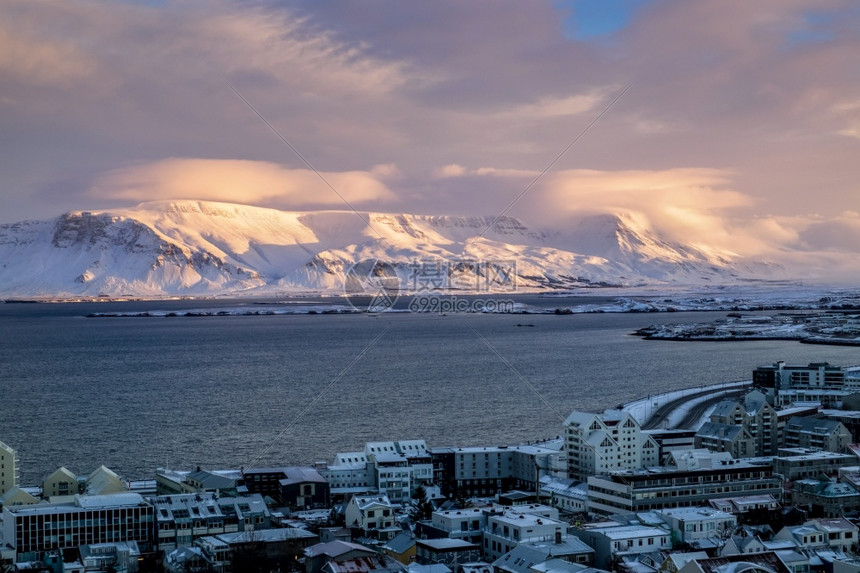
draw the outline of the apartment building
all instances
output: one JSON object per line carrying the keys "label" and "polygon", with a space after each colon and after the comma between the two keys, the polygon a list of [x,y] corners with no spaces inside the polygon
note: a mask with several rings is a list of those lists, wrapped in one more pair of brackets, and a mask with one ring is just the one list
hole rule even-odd
{"label": "apartment building", "polygon": [[7,491],[18,485],[19,475],[19,461],[16,452],[11,447],[0,441],[0,496],[4,495]]}
{"label": "apartment building", "polygon": [[568,478],[584,480],[590,476],[618,470],[635,469],[659,465],[659,446],[652,436],[642,432],[639,423],[627,412],[620,410],[608,410],[602,414],[579,412],[572,412],[565,421],[565,450]]}
{"label": "apartment building", "polygon": [[563,474],[562,439],[534,444],[513,446],[442,448],[430,450],[435,482],[445,496],[461,496],[488,497],[516,489],[532,492],[536,492],[542,477]]}
{"label": "apartment building", "polygon": [[788,420],[784,429],[784,445],[788,448],[803,448],[835,452],[846,452],[852,438],[850,431],[838,421],[811,417],[794,417]]}

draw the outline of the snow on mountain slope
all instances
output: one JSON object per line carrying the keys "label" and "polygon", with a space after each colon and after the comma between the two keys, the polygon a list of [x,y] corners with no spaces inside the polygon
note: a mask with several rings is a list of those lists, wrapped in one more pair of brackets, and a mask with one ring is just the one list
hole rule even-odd
{"label": "snow on mountain slope", "polygon": [[436,260],[457,261],[457,272],[479,274],[481,270],[469,261],[515,261],[518,288],[531,290],[603,285],[628,285],[660,282],[695,283],[735,279],[730,256],[665,241],[627,215],[598,215],[586,218],[573,227],[560,232],[532,229],[513,217],[503,217],[481,237],[494,218],[373,213],[334,211],[301,213],[224,203],[196,201],[147,202],[132,208],[90,212],[71,212],[49,221],[32,221],[0,226],[0,296],[137,296],[304,292],[341,292],[345,274],[356,260],[377,259],[391,263],[403,279],[411,272],[416,261]]}

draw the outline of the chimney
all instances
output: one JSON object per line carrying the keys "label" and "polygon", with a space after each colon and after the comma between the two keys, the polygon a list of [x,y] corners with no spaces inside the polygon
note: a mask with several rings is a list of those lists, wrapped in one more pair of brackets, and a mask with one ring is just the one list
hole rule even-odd
{"label": "chimney", "polygon": [[558,529],[555,533],[555,543],[557,544],[561,544],[562,542],[562,532],[559,530]]}

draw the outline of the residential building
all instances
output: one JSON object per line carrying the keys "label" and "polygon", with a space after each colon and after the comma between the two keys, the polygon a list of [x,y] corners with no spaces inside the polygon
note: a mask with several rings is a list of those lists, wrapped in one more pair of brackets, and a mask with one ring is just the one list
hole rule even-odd
{"label": "residential building", "polygon": [[670,452],[677,450],[688,450],[694,448],[696,431],[688,429],[651,429],[647,430],[642,430],[642,433],[652,438],[658,444],[658,458],[662,464],[663,461]]}
{"label": "residential building", "polygon": [[330,483],[332,496],[361,493],[378,492],[396,503],[410,499],[412,491],[420,484],[424,485],[432,483],[434,477],[432,459],[424,440],[401,440],[386,442],[371,442],[366,444],[364,451],[340,453],[336,455],[334,464],[325,467],[321,472]]}
{"label": "residential building", "polygon": [[610,522],[587,524],[572,530],[573,534],[595,550],[595,566],[604,569],[612,569],[615,562],[629,556],[671,549],[672,545],[670,531],[665,528],[647,525],[621,525]]}
{"label": "residential building", "polygon": [[563,473],[562,439],[538,443],[514,446],[441,448],[430,450],[435,482],[447,497],[487,497],[517,489],[530,492],[535,492],[542,477],[559,475]]}
{"label": "residential building", "polygon": [[601,514],[629,513],[657,509],[705,505],[711,498],[769,494],[781,500],[782,480],[773,475],[773,462],[752,463],[742,460],[727,460],[716,467],[687,470],[671,468],[650,468],[646,470],[628,470],[588,478],[588,505],[590,513]]}
{"label": "residential building", "polygon": [[73,495],[83,493],[81,483],[76,475],[65,467],[60,467],[43,480],[42,487],[43,492],[42,495],[44,499]]}
{"label": "residential building", "polygon": [[239,492],[245,491],[271,497],[278,504],[294,509],[316,509],[329,507],[329,501],[330,493],[328,481],[315,468],[307,467],[279,467],[275,468],[253,468],[242,471],[238,484]]}
{"label": "residential building", "polygon": [[793,573],[775,552],[769,551],[760,553],[713,557],[706,559],[692,559],[679,569],[677,573],[727,573],[731,572],[766,573]]}
{"label": "residential building", "polygon": [[649,435],[642,432],[639,424],[633,416],[622,410],[608,410],[601,414],[578,412],[572,412],[565,421],[565,449],[568,477],[583,480],[590,476],[618,470],[633,469],[659,465],[659,448],[656,441]]}
{"label": "residential building", "polygon": [[410,532],[402,531],[379,548],[380,552],[392,558],[405,565],[408,565],[416,560],[416,541],[415,536]]}
{"label": "residential building", "polygon": [[554,541],[526,542],[518,545],[493,562],[494,570],[506,573],[528,573],[533,566],[552,559],[567,563],[588,566],[594,563],[595,551],[576,536],[564,534],[558,542]]}
{"label": "residential building", "polygon": [[522,512],[519,508],[515,508],[488,515],[486,527],[483,538],[483,554],[486,559],[492,561],[497,559],[519,544],[524,542],[543,541],[561,541],[563,535],[566,531],[566,523],[553,518],[547,517],[545,512],[538,511],[531,513]]}
{"label": "residential building", "polygon": [[812,516],[831,517],[838,517],[860,510],[860,492],[853,486],[847,483],[836,483],[826,479],[802,479],[794,482],[791,492],[791,504],[798,507],[807,509]]}
{"label": "residential building", "polygon": [[565,513],[572,514],[583,513],[587,511],[587,483],[569,478],[555,478],[547,476],[541,478],[539,493],[541,501]]}
{"label": "residential building", "polygon": [[483,531],[486,527],[488,516],[494,511],[482,508],[469,508],[452,510],[434,511],[431,518],[433,528],[444,533],[446,537],[462,540],[481,545],[483,537]]}
{"label": "residential building", "polygon": [[688,543],[708,538],[725,536],[731,532],[737,524],[737,519],[733,514],[713,509],[709,507],[685,507],[681,508],[663,509],[654,512],[664,520],[671,530],[675,539],[681,542]]}
{"label": "residential building", "polygon": [[711,422],[705,422],[695,434],[695,448],[704,448],[714,452],[726,452],[736,459],[754,456],[755,450],[755,441],[748,431],[741,425],[733,425]]}
{"label": "residential building", "polygon": [[128,488],[127,482],[103,464],[86,476],[81,487],[86,495],[104,495],[127,492]]}
{"label": "residential building", "polygon": [[847,552],[851,552],[855,551],[858,545],[858,526],[843,517],[833,517],[829,518],[820,518],[807,521],[807,525],[815,525],[824,530],[826,534],[829,547]]}
{"label": "residential building", "polygon": [[392,530],[395,526],[394,509],[388,497],[383,495],[374,496],[354,496],[347,505],[345,511],[345,522],[347,527],[360,530],[367,536],[372,531]]}
{"label": "residential building", "polygon": [[41,558],[47,551],[67,549],[89,544],[135,541],[143,553],[153,550],[154,534],[154,508],[135,492],[103,495],[77,495],[70,501],[59,503],[45,503],[27,506],[3,507],[0,528],[4,542],[12,547],[16,554],[16,561],[28,561]]}
{"label": "residential building", "polygon": [[779,455],[774,458],[774,471],[776,475],[782,476],[785,481],[792,481],[800,479],[817,478],[823,475],[828,476],[836,476],[841,468],[856,466],[858,462],[858,458],[854,454],[812,450],[804,448],[780,448]]}
{"label": "residential building", "polygon": [[446,539],[429,539],[416,541],[416,560],[419,565],[443,564],[454,570],[459,565],[478,561],[481,556],[481,546],[461,539],[444,538]]}
{"label": "residential building", "polygon": [[29,505],[39,503],[39,500],[27,491],[15,485],[4,494],[0,496],[0,506],[12,506]]}
{"label": "residential building", "polygon": [[92,544],[87,544],[80,546],[79,550],[81,561],[86,571],[124,571],[128,573],[135,573],[139,570],[138,563],[142,559],[140,549],[135,541]]}
{"label": "residential building", "polygon": [[841,407],[842,399],[856,391],[860,385],[857,368],[847,369],[824,362],[818,363],[811,363],[805,366],[795,365],[787,365],[781,361],[772,365],[756,368],[753,373],[753,384],[767,394],[768,401],[777,408],[795,402],[819,402],[826,407]]}
{"label": "residential building", "polygon": [[808,417],[794,417],[788,420],[784,430],[784,446],[790,448],[803,448],[836,452],[845,452],[851,441],[851,434],[845,426],[835,420],[831,420]]}
{"label": "residential building", "polygon": [[348,542],[340,541],[331,541],[331,542],[315,544],[308,547],[304,550],[305,560],[305,569],[306,573],[320,573],[325,565],[331,561],[338,562],[348,561],[357,558],[373,557],[377,552],[364,546]]}
{"label": "residential building", "polygon": [[745,521],[744,516],[752,514],[758,514],[779,511],[781,507],[780,503],[774,495],[770,494],[755,495],[709,499],[708,502],[710,506],[721,511],[735,515],[741,522]]}
{"label": "residential building", "polygon": [[[780,443],[778,416],[776,410],[768,403],[765,395],[761,391],[753,390],[745,395],[742,400],[728,400],[718,403],[709,418],[709,423],[727,426],[741,426],[753,441],[745,454],[736,455],[733,457],[752,457],[774,455]],[[701,445],[697,438],[696,447],[706,447],[714,449],[706,445]],[[732,451],[726,449],[716,451]],[[703,431],[699,430],[698,435]]]}
{"label": "residential building", "polygon": [[237,485],[241,477],[241,470],[204,470],[199,467],[194,471],[180,470],[173,470],[162,468],[156,469],[156,495],[166,495],[190,493],[213,493],[216,497],[225,496],[234,496],[238,494]]}
{"label": "residential building", "polygon": [[16,452],[11,447],[0,441],[0,497],[9,490],[18,485],[19,475],[19,461]]}
{"label": "residential building", "polygon": [[271,528],[271,515],[261,495],[257,494],[245,496],[216,498],[214,493],[200,493],[198,494],[181,494],[152,497],[149,501],[154,506],[157,532],[156,541],[160,550],[170,550],[179,547],[191,547],[198,538],[220,534],[262,530]]}

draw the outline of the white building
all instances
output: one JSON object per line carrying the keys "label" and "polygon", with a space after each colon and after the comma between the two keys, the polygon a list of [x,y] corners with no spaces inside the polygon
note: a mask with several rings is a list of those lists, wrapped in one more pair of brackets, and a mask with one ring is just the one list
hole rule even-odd
{"label": "white building", "polygon": [[482,543],[483,532],[487,525],[488,514],[493,511],[483,508],[470,508],[466,509],[458,509],[432,512],[431,520],[433,527],[448,533],[449,538],[460,539],[479,544]]}
{"label": "white building", "polygon": [[18,485],[19,475],[18,458],[16,452],[9,446],[0,441],[0,497],[9,490]]}
{"label": "white building", "polygon": [[535,513],[522,513],[518,510],[510,510],[488,516],[484,537],[483,553],[487,560],[493,561],[499,558],[521,543],[537,541],[555,541],[566,533],[567,523]]}
{"label": "white building", "polygon": [[604,522],[586,525],[581,528],[573,530],[573,534],[595,550],[595,566],[604,569],[610,569],[613,561],[628,556],[671,549],[671,535],[667,529],[648,525],[619,525],[612,522]]}
{"label": "white building", "polygon": [[433,468],[430,455],[423,440],[402,440],[386,442],[370,442],[365,445],[364,451],[338,453],[333,464],[328,466],[319,472],[328,480],[332,495],[377,492],[388,497],[391,501],[398,503],[409,499],[413,490],[420,484],[430,484],[433,479]]}
{"label": "white building", "polygon": [[728,535],[737,526],[737,518],[733,514],[705,507],[685,507],[659,510],[655,511],[670,527],[678,540],[682,542],[690,542],[708,538]]}
{"label": "white building", "polygon": [[345,511],[345,523],[347,527],[360,529],[366,532],[370,530],[380,530],[394,527],[394,510],[388,497],[384,495],[376,495],[372,496],[354,496],[347,505]]}
{"label": "white building", "polygon": [[651,436],[642,432],[639,423],[627,412],[620,410],[608,410],[602,414],[579,412],[572,412],[565,421],[565,448],[568,477],[585,481],[589,476],[624,469],[634,469],[659,465],[659,446]]}

